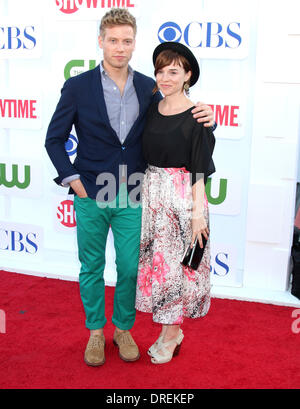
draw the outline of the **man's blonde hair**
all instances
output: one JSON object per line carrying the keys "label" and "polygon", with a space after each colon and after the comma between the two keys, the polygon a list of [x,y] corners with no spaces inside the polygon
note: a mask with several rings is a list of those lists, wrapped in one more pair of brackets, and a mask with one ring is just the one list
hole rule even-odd
{"label": "man's blonde hair", "polygon": [[124,8],[113,8],[105,14],[102,19],[100,25],[100,34],[103,38],[105,34],[105,29],[108,28],[118,25],[128,25],[132,27],[135,35],[137,30],[136,21],[135,17],[131,14],[130,14],[128,10]]}

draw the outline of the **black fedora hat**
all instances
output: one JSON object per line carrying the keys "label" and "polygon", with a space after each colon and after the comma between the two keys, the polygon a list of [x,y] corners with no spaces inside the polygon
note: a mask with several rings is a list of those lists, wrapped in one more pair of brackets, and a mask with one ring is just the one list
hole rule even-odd
{"label": "black fedora hat", "polygon": [[198,79],[200,74],[200,70],[199,65],[196,58],[189,48],[180,43],[176,42],[165,42],[163,43],[162,43],[156,47],[153,53],[153,63],[155,67],[155,65],[157,57],[161,52],[167,50],[171,50],[183,56],[187,59],[190,64],[192,73],[190,81],[190,86],[192,86],[196,83]]}

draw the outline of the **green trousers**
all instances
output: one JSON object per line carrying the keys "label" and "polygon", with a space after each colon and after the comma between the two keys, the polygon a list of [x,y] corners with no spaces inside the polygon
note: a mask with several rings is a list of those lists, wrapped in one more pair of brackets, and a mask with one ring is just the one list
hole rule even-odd
{"label": "green trousers", "polygon": [[93,330],[103,328],[107,321],[105,314],[105,285],[104,281],[105,253],[107,238],[110,226],[113,234],[116,257],[117,279],[115,290],[112,321],[114,325],[123,330],[130,330],[134,324],[136,312],[135,307],[136,285],[139,256],[141,221],[141,206],[130,202],[126,189],[121,187],[120,191],[114,202],[110,202],[110,206],[97,204],[96,200],[75,196],[74,203],[76,213],[78,254],[81,265],[79,277],[80,293],[86,316],[86,327]]}

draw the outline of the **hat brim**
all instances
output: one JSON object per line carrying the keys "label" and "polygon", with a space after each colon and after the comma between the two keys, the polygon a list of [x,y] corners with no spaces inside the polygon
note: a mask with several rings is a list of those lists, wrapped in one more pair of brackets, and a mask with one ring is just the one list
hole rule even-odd
{"label": "hat brim", "polygon": [[153,53],[153,63],[155,67],[156,60],[159,54],[163,51],[167,50],[171,50],[185,57],[188,61],[190,63],[192,74],[190,81],[190,86],[192,86],[197,82],[200,75],[200,70],[198,62],[196,58],[189,48],[180,43],[176,42],[166,42],[159,44],[155,49]]}

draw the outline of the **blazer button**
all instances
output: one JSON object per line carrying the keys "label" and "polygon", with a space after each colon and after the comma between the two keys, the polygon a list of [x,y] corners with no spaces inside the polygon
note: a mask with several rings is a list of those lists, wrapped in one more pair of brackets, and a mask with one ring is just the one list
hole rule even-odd
{"label": "blazer button", "polygon": [[122,150],[125,150],[127,148],[124,146],[122,146]]}

